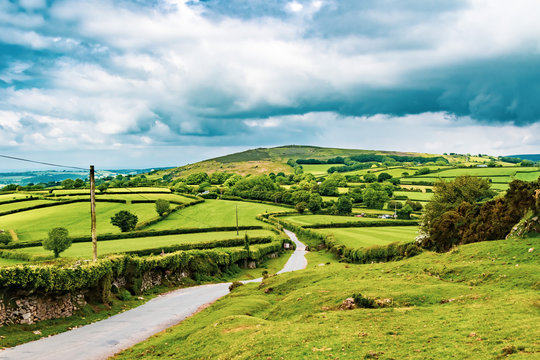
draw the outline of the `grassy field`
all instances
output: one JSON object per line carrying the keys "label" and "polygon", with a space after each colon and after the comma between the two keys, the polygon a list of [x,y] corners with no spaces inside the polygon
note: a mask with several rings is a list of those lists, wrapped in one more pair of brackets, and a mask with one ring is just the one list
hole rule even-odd
{"label": "grassy field", "polygon": [[385,221],[385,219],[360,217],[350,216],[328,215],[294,215],[290,216],[282,217],[282,219],[286,220],[301,226],[307,225],[322,224],[345,223],[349,222],[380,221]]}
{"label": "grassy field", "polygon": [[[111,192],[118,193],[124,193],[141,192],[145,193],[160,192],[170,192],[170,188],[152,187],[133,187],[129,188],[110,188],[105,191],[106,194]],[[71,194],[86,193],[90,194],[90,189],[55,189],[53,193],[59,195],[64,195]],[[100,191],[96,190],[96,194],[102,193]]]}
{"label": "grassy field", "polygon": [[28,198],[32,195],[31,194],[25,193],[11,193],[7,194],[0,194],[0,203],[6,201],[12,200],[15,199]]}
{"label": "grassy field", "polygon": [[352,210],[353,214],[363,214],[361,213],[368,214],[375,214],[377,215],[382,214],[386,214],[390,215],[394,214],[394,211],[373,209],[370,209],[358,207],[354,207]]}
{"label": "grassy field", "polygon": [[[6,204],[4,204],[0,203],[0,212],[4,212],[13,210],[22,209],[38,205],[47,203],[51,203],[51,200],[27,200],[29,201],[24,201]],[[0,222],[1,224],[1,220],[0,218]]]}
{"label": "grassy field", "polygon": [[520,172],[516,173],[515,178],[521,180],[528,181],[532,181],[537,180],[540,176],[540,171],[537,171],[533,172],[528,172],[524,173]]}
{"label": "grassy field", "polygon": [[[124,194],[111,194],[103,193],[105,194],[96,193],[96,199],[107,199],[134,200],[150,200],[154,201],[158,199],[164,199],[170,201],[174,201],[184,203],[189,203],[195,201],[195,200],[181,195],[169,193],[170,194],[151,194],[153,193],[139,194],[128,193]],[[64,196],[60,199],[90,199],[89,195],[76,195],[72,196]]]}
{"label": "grassy field", "polygon": [[[540,238],[523,240],[488,242],[466,245],[453,252],[442,254],[428,252],[403,261],[378,264],[358,265],[334,263],[324,266],[324,258],[317,254],[306,270],[282,275],[265,280],[263,286],[252,284],[240,287],[208,308],[181,323],[117,355],[115,359],[146,359],[169,358],[198,359],[474,359],[493,359],[508,356],[513,359],[534,359],[540,354],[540,299],[538,294],[540,266]],[[387,306],[373,309],[339,310],[340,303],[355,293],[373,299],[380,299]],[[531,247],[536,249],[531,253],[527,251]]]}
{"label": "grassy field", "polygon": [[316,176],[323,176],[328,175],[328,174],[327,170],[332,167],[336,167],[343,166],[342,164],[302,164],[303,169],[305,173],[311,173]]}
{"label": "grassy field", "polygon": [[388,227],[374,227],[352,228],[317,229],[316,231],[323,234],[333,234],[337,241],[348,247],[358,248],[361,247],[369,247],[375,245],[386,245],[393,242],[413,242],[419,230],[416,226],[390,226]]}
{"label": "grassy field", "polygon": [[[11,229],[15,230],[18,236],[21,241],[33,240],[46,238],[47,234],[50,229],[61,226],[67,228],[71,236],[79,236],[90,235],[90,205],[87,203],[75,203],[27,211],[19,213],[7,215],[0,217],[0,227],[6,230]],[[157,216],[155,209],[155,205],[151,203],[139,204],[98,203],[96,206],[97,224],[97,230],[98,234],[111,233],[120,233],[119,228],[114,226],[110,223],[110,218],[119,211],[124,210],[130,211],[138,216],[139,222],[149,220]]]}
{"label": "grassy field", "polygon": [[0,267],[12,266],[13,265],[22,264],[26,261],[12,259],[8,259],[0,258]]}
{"label": "grassy field", "polygon": [[[174,235],[159,236],[105,241],[98,242],[98,252],[99,256],[115,253],[163,247],[174,245],[182,244],[206,242],[216,240],[221,240],[239,238],[243,238],[247,231],[241,231],[238,236],[235,231],[228,231],[226,232],[216,232]],[[78,258],[91,258],[92,250],[92,242],[86,242],[84,243],[74,243],[71,247],[61,254],[61,257]],[[30,247],[16,250],[18,252],[34,255],[50,255],[53,254],[42,247]],[[250,237],[258,237],[275,236],[275,233],[268,230],[251,230],[247,232]]]}
{"label": "grassy field", "polygon": [[429,201],[433,195],[433,193],[416,192],[400,191],[394,191],[394,196],[407,196],[410,200],[419,201]]}
{"label": "grassy field", "polygon": [[434,174],[428,174],[420,176],[422,178],[427,177],[431,177],[435,175],[435,177],[455,177],[463,175],[467,175],[485,177],[506,175],[507,176],[511,176],[515,175],[517,171],[522,172],[536,172],[539,170],[536,168],[510,167],[502,167],[500,168],[460,168],[447,170]]}
{"label": "grassy field", "polygon": [[287,211],[291,211],[291,209],[278,206],[246,202],[219,200],[207,200],[203,203],[199,204],[178,211],[172,214],[162,221],[149,227],[148,229],[157,230],[176,228],[197,228],[227,226],[236,226],[236,208],[238,208],[238,217],[240,226],[258,225],[264,224],[254,218],[258,214],[268,212]]}

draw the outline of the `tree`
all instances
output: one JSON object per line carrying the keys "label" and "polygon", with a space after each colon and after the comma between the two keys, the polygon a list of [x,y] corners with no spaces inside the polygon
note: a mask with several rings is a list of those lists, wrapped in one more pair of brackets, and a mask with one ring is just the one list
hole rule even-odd
{"label": "tree", "polygon": [[455,209],[464,202],[472,204],[491,198],[496,193],[490,189],[490,184],[488,180],[482,178],[467,176],[459,176],[453,181],[439,181],[434,184],[434,194],[431,200],[425,207],[424,222],[424,230],[429,233],[427,228],[429,223],[433,223],[439,217],[446,212]]}
{"label": "tree", "polygon": [[328,179],[324,181],[319,185],[319,193],[324,196],[333,196],[338,195],[338,182],[339,181]]}
{"label": "tree", "polygon": [[377,183],[369,185],[363,193],[363,202],[367,208],[376,209],[382,209],[385,203],[389,197],[387,191],[385,191],[381,185]]}
{"label": "tree", "polygon": [[122,232],[126,232],[134,230],[138,220],[137,216],[125,210],[122,210],[115,214],[111,219],[111,224],[120,228]]}
{"label": "tree", "polygon": [[313,193],[315,194],[311,194],[307,205],[308,209],[314,214],[320,211],[322,206],[323,201],[322,197],[318,194]]}
{"label": "tree", "polygon": [[368,173],[363,176],[365,182],[369,183],[373,183],[373,182],[377,181],[377,176],[371,173]]}
{"label": "tree", "polygon": [[379,174],[377,180],[379,182],[383,182],[392,178],[392,175],[389,174],[385,172],[383,172]]}
{"label": "tree", "polygon": [[68,230],[62,227],[57,227],[52,229],[48,233],[48,238],[43,241],[43,246],[45,250],[49,250],[53,251],[55,258],[58,258],[60,253],[64,251],[70,247],[72,242],[69,236]]}
{"label": "tree", "polygon": [[83,180],[79,178],[77,178],[74,183],[73,186],[75,188],[80,188],[84,186],[85,184],[84,180]]}
{"label": "tree", "polygon": [[397,211],[397,218],[400,219],[404,219],[408,220],[412,218],[410,216],[413,210],[411,206],[407,204],[402,208],[398,210]]}
{"label": "tree", "polygon": [[307,203],[305,202],[300,202],[295,205],[295,209],[301,214],[304,212],[307,207]]}
{"label": "tree", "polygon": [[102,193],[103,193],[108,189],[108,185],[105,183],[101,183],[101,184],[97,186],[97,189]]}
{"label": "tree", "polygon": [[66,179],[62,181],[61,184],[64,189],[72,189],[74,187],[75,181],[71,179]]}
{"label": "tree", "polygon": [[352,202],[349,196],[344,195],[339,197],[336,206],[337,212],[340,214],[350,214],[352,210]]}
{"label": "tree", "polygon": [[155,201],[156,212],[157,212],[159,216],[163,216],[166,213],[170,212],[170,202],[164,199],[159,199]]}

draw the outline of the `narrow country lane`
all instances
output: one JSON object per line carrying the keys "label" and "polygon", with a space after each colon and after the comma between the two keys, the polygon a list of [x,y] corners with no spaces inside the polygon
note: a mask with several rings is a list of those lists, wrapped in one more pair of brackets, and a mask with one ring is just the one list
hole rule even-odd
{"label": "narrow country lane", "polygon": [[[138,307],[92,324],[53,336],[17,346],[0,352],[0,359],[21,360],[33,359],[48,360],[66,360],[105,359],[144,340],[154,334],[180,322],[196,312],[202,305],[210,303],[228,294],[230,283],[220,283],[180,289],[157,297]],[[307,265],[305,245],[298,241],[294,233],[284,230],[290,239],[296,243],[296,249],[283,268],[277,273],[282,273],[304,269]],[[260,282],[261,278],[244,282]]]}

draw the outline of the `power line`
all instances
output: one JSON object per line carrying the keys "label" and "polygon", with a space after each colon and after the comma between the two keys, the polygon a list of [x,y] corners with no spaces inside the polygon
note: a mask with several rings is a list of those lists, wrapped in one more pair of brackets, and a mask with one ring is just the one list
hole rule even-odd
{"label": "power line", "polygon": [[22,161],[39,164],[45,165],[62,168],[69,168],[81,170],[88,171],[88,169],[80,167],[63,165],[56,164],[52,163],[37,161],[22,158],[4,155],[0,155],[0,157],[9,159]]}

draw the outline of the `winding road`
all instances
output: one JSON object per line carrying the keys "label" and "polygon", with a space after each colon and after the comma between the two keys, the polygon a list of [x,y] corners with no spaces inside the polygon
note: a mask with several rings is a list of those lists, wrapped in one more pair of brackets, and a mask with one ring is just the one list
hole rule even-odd
{"label": "winding road", "polygon": [[[228,294],[230,283],[220,283],[180,289],[159,296],[136,308],[113,316],[107,319],[49,337],[0,351],[0,359],[27,360],[34,359],[47,360],[91,360],[105,359],[148,338],[152,335],[178,323],[195,313],[202,306],[210,303]],[[296,243],[296,249],[283,268],[277,274],[304,269],[307,265],[305,245],[298,241],[294,233],[284,230],[290,239]],[[255,282],[261,282],[262,278],[244,281],[244,283]]]}

